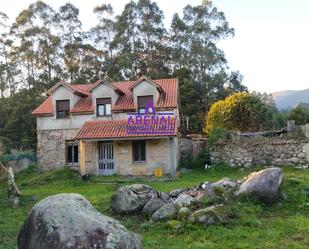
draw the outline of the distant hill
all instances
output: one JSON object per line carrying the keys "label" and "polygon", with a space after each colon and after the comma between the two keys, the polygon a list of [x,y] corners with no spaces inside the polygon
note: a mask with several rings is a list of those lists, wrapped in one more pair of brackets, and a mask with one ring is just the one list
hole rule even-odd
{"label": "distant hill", "polygon": [[276,104],[277,108],[281,110],[284,109],[289,109],[297,106],[298,104],[303,103],[309,103],[309,89],[304,89],[306,90],[289,90],[277,92],[272,93],[273,96]]}

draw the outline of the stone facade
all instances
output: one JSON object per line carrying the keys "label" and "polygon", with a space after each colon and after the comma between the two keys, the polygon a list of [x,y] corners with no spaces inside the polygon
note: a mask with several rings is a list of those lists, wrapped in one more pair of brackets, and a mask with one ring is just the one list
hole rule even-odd
{"label": "stone facade", "polygon": [[274,165],[299,165],[308,163],[309,159],[309,145],[308,141],[291,139],[285,140],[278,138],[265,138],[260,140],[252,138],[244,141],[221,141],[217,143],[210,148],[212,162],[216,163],[223,162],[228,164],[233,167],[234,166],[250,167],[252,165],[267,165],[265,166]]}
{"label": "stone facade", "polygon": [[[171,156],[174,157],[174,168],[178,163],[178,142],[177,138],[174,138],[174,145],[171,152],[168,138],[160,139],[150,139],[146,140],[146,163],[133,163],[132,156],[132,140],[123,140],[113,141],[114,151],[115,173],[121,175],[153,175],[156,168],[162,168],[164,174],[170,174],[172,161]],[[38,131],[38,140],[37,161],[39,169],[43,171],[56,168],[60,168],[66,165],[66,141],[72,140],[75,136],[78,130],[74,129],[69,130],[52,130]],[[93,175],[97,175],[98,165],[98,142],[94,141],[85,141],[85,169],[85,173]]]}
{"label": "stone facade", "polygon": [[[171,154],[169,148],[169,138],[163,139],[150,139],[146,140],[146,163],[133,163],[132,154],[132,140],[119,140],[113,142],[114,150],[114,156],[115,170],[116,174],[123,175],[154,175],[154,169],[162,167],[164,174],[170,174],[171,166]],[[98,163],[98,154],[97,150],[98,146],[98,142],[85,142],[85,169],[86,173],[93,175],[97,175]],[[177,166],[177,151],[173,150],[174,159]],[[178,139],[175,139],[176,144]],[[177,149],[177,144],[175,146]]]}
{"label": "stone facade", "polygon": [[60,129],[56,130],[37,130],[37,160],[38,166],[41,171],[49,170],[50,169],[63,167],[66,163],[66,141],[72,140],[75,136],[78,130],[79,129],[67,129],[63,130]]}

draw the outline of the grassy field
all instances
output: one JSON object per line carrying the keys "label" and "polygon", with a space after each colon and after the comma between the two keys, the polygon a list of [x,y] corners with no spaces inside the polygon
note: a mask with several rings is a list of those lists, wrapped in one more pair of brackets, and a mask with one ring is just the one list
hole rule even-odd
{"label": "grassy field", "polygon": [[[129,229],[139,233],[142,237],[143,248],[149,248],[153,249],[160,248],[205,248],[209,249],[214,248],[265,248],[269,249],[288,248],[309,248],[309,170],[301,170],[285,167],[284,171],[285,175],[283,192],[285,198],[279,203],[269,206],[256,202],[250,201],[232,204],[230,208],[232,217],[227,225],[217,225],[206,228],[196,225],[188,225],[176,231],[164,223],[153,225],[142,217],[137,216],[126,218],[113,215],[109,209],[109,203],[112,193],[119,187],[125,184],[122,177],[93,177],[87,182],[83,181],[72,171],[65,169],[49,172],[45,174],[38,174],[33,167],[16,176],[17,183],[23,194],[19,208],[12,209],[8,206],[6,200],[6,182],[0,182],[0,249],[15,249],[17,235],[31,207],[42,198],[59,193],[79,193],[85,196],[100,212],[118,219]],[[192,173],[183,175],[176,180],[160,182],[159,180],[145,183],[161,191],[169,191],[175,188],[193,186],[205,181],[215,181],[227,176],[236,180],[257,169],[246,170],[234,169],[219,165],[207,171],[200,169],[195,169]]]}

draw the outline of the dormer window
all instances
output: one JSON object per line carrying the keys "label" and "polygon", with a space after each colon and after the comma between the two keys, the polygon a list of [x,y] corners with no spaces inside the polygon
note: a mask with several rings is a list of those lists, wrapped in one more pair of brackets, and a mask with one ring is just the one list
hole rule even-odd
{"label": "dormer window", "polygon": [[110,116],[111,114],[111,98],[98,98],[96,99],[97,111],[97,115],[98,117],[105,116]]}
{"label": "dormer window", "polygon": [[69,118],[70,106],[70,100],[57,100],[56,103],[56,118],[58,119]]}
{"label": "dormer window", "polygon": [[[147,104],[149,104],[149,102],[153,102],[153,96],[151,95],[149,96],[139,96],[137,97],[138,105],[138,113],[141,114],[145,114],[146,112]],[[150,109],[147,111],[151,112],[154,111]],[[153,103],[152,104],[153,106]]]}

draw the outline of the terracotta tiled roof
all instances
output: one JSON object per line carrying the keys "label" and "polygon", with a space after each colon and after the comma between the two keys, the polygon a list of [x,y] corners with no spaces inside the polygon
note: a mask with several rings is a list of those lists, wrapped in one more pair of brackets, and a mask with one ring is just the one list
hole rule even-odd
{"label": "terracotta tiled roof", "polygon": [[[155,105],[156,108],[173,108],[177,107],[178,84],[178,79],[172,78],[174,79],[167,79],[153,80],[156,84],[160,85],[163,91],[163,94]],[[116,104],[113,108],[114,111],[119,111],[134,110],[137,108],[134,104],[133,94],[131,90],[130,89],[135,83],[135,81],[126,81],[124,82],[118,82],[114,83],[118,88],[122,90],[125,94],[119,98]]]}
{"label": "terracotta tiled roof", "polygon": [[[108,139],[138,137],[153,137],[172,136],[176,136],[177,132],[177,126],[175,126],[175,130],[171,133],[160,134],[138,133],[140,134],[129,134],[127,130],[127,126],[128,120],[99,120],[95,121],[87,121],[83,126],[78,132],[75,139]],[[174,118],[172,122],[175,122]]]}
{"label": "terracotta tiled roof", "polygon": [[72,113],[86,113],[93,112],[92,99],[91,95],[83,98],[82,98],[79,100],[77,102],[74,106],[70,111]]}
{"label": "terracotta tiled roof", "polygon": [[92,86],[87,90],[90,92],[99,85],[101,84],[105,84],[112,88],[121,95],[125,94],[124,93],[123,91],[113,84],[107,81],[103,80],[98,80],[96,83],[92,84]]}
{"label": "terracotta tiled roof", "polygon": [[[178,83],[178,79],[161,79],[152,81],[160,86],[163,91],[158,101],[154,106],[157,108],[166,109],[173,108],[177,107]],[[77,102],[71,110],[71,113],[86,113],[93,112],[92,99],[90,90],[98,83],[90,84],[70,84],[63,82],[59,82],[62,84],[71,89],[75,92],[82,96]],[[136,105],[134,103],[133,94],[130,88],[136,84],[136,81],[125,81],[121,82],[109,83],[117,88],[121,92],[125,94],[120,95],[115,105],[112,106],[112,110],[116,112],[127,111],[133,111],[136,109]],[[43,115],[52,114],[53,107],[51,97],[48,97],[33,113],[33,115]],[[55,86],[49,90],[49,94],[55,87]]]}
{"label": "terracotta tiled roof", "polygon": [[52,97],[50,96],[46,99],[45,99],[43,103],[31,113],[34,115],[51,115],[53,114],[52,105]]}

